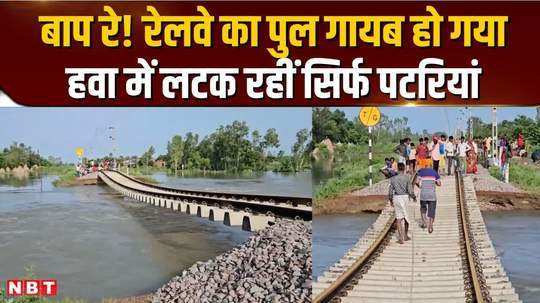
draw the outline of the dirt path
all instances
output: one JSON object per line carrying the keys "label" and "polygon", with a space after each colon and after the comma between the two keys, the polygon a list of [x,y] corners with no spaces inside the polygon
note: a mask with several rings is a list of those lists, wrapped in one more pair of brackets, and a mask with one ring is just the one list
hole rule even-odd
{"label": "dirt path", "polygon": [[477,192],[492,192],[515,193],[525,193],[524,191],[515,186],[510,183],[505,183],[497,179],[490,175],[488,170],[481,166],[479,166],[477,175],[476,173],[473,178],[474,185]]}

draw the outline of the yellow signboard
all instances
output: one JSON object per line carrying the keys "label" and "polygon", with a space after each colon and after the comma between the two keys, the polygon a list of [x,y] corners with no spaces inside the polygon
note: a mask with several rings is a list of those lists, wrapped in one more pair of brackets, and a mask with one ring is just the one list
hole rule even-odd
{"label": "yellow signboard", "polygon": [[80,157],[82,157],[84,153],[84,149],[80,147],[77,147],[75,151],[77,156]]}
{"label": "yellow signboard", "polygon": [[379,123],[381,117],[381,113],[377,107],[363,107],[360,112],[359,116],[360,122],[366,126],[374,126],[378,123]]}

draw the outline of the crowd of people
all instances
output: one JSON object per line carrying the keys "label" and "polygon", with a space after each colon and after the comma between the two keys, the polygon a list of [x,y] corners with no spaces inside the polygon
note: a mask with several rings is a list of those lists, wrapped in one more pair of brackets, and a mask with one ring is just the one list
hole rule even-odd
{"label": "crowd of people", "polygon": [[96,161],[92,160],[87,163],[88,164],[78,163],[76,165],[76,170],[78,177],[80,177],[103,170],[115,169],[115,162],[113,161],[106,160],[100,161]]}
{"label": "crowd of people", "polygon": [[485,167],[493,165],[496,160],[502,171],[507,168],[510,158],[515,157],[527,157],[527,152],[525,148],[525,142],[521,134],[512,142],[503,137],[497,142],[498,156],[496,159],[492,156],[492,147],[493,139],[489,137],[474,140],[470,138],[467,139],[463,136],[456,138],[442,134],[439,136],[434,136],[430,139],[427,137],[419,137],[417,145],[409,138],[405,138],[400,141],[399,145],[394,148],[396,157],[385,158],[385,164],[380,171],[388,178],[398,174],[397,164],[401,163],[405,163],[405,172],[413,175],[418,169],[430,167],[434,169],[437,173],[451,175],[457,169],[466,174],[476,174],[478,171],[478,163],[482,160]]}
{"label": "crowd of people", "polygon": [[413,175],[417,170],[429,167],[433,169],[438,173],[451,175],[457,169],[464,173],[470,173],[475,174],[478,170],[478,156],[479,152],[477,142],[471,139],[466,140],[465,137],[461,137],[456,140],[452,135],[448,137],[444,134],[439,136],[433,136],[431,140],[427,137],[423,137],[419,138],[417,146],[410,138],[401,139],[399,145],[393,150],[397,155],[397,162],[394,157],[389,158],[385,158],[385,165],[380,171],[388,178],[398,174],[397,164],[402,163],[405,165],[405,172]]}
{"label": "crowd of people", "polygon": [[486,167],[496,161],[501,168],[502,175],[508,171],[509,159],[514,156],[526,157],[525,142],[520,134],[513,144],[503,136],[497,144],[497,157],[493,157],[492,148],[493,139],[488,137],[482,140],[465,139],[463,136],[456,139],[452,136],[441,135],[430,138],[426,137],[418,138],[418,146],[409,138],[402,139],[394,149],[397,159],[393,157],[385,159],[385,164],[381,171],[390,180],[388,197],[390,204],[394,207],[398,234],[398,243],[402,244],[409,240],[408,233],[410,221],[407,211],[407,202],[411,200],[416,201],[416,196],[413,186],[419,186],[419,191],[421,222],[421,228],[427,228],[428,233],[432,233],[436,209],[436,187],[441,185],[441,175],[451,175],[457,170],[463,173],[474,174],[478,173],[478,164],[479,158],[484,159]]}

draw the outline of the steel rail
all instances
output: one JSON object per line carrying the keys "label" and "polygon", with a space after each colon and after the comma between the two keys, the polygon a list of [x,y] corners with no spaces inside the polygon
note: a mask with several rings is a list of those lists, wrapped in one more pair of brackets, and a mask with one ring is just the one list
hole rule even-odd
{"label": "steel rail", "polygon": [[467,263],[468,263],[470,276],[472,281],[473,291],[472,295],[474,296],[473,301],[479,303],[489,302],[490,300],[484,297],[484,292],[482,292],[482,289],[479,275],[476,269],[477,265],[475,262],[472,249],[473,243],[469,233],[469,221],[468,215],[466,211],[466,206],[464,186],[464,182],[462,174],[460,171],[456,170],[455,177],[456,175],[456,188],[457,192],[459,209],[460,209],[461,219],[462,232],[463,232],[466,251]]}
{"label": "steel rail", "polygon": [[388,221],[385,227],[377,238],[361,257],[360,257],[345,271],[327,288],[316,296],[312,301],[312,303],[317,303],[330,302],[349,282],[366,264],[381,245],[389,234],[395,221],[394,214]]}
{"label": "steel rail", "polygon": [[[290,218],[300,218],[304,220],[312,220],[312,211],[307,209],[294,207],[282,207],[268,203],[259,203],[251,201],[247,201],[231,200],[231,198],[221,197],[213,197],[198,195],[194,195],[171,191],[164,187],[160,190],[165,191],[165,193],[158,193],[131,187],[115,180],[103,172],[100,172],[98,176],[102,177],[103,176],[108,180],[121,187],[140,193],[154,197],[161,198],[171,198],[175,200],[182,199],[189,199],[196,202],[209,205],[213,203],[218,204],[221,206],[237,206],[236,209],[241,210],[248,208],[258,213],[266,214],[270,211],[273,215]],[[148,185],[143,182],[136,182],[146,186]]]}
{"label": "steel rail", "polygon": [[198,190],[193,190],[173,188],[166,187],[154,184],[149,184],[136,179],[120,171],[116,170],[108,170],[118,173],[123,176],[137,183],[150,187],[158,189],[181,193],[191,194],[198,195],[219,195],[225,197],[232,198],[243,197],[249,200],[262,201],[271,201],[274,203],[283,203],[290,204],[294,206],[301,205],[312,206],[312,197],[293,197],[289,196],[269,195],[250,194],[246,194],[223,192],[218,192]]}
{"label": "steel rail", "polygon": [[[463,234],[463,244],[466,250],[467,265],[468,267],[473,290],[472,292],[473,302],[482,303],[487,303],[491,301],[485,297],[486,292],[482,292],[481,279],[477,271],[477,265],[474,258],[473,249],[474,244],[471,238],[469,227],[469,219],[466,207],[464,184],[463,177],[460,172],[456,172],[455,176],[456,180],[456,186],[457,202],[461,216],[461,231]],[[341,291],[346,287],[359,271],[361,271],[368,262],[383,243],[385,238],[390,234],[391,228],[396,219],[392,216],[385,227],[365,253],[361,256],[345,271],[323,291],[311,301],[315,303],[331,302],[334,298],[339,296]]]}

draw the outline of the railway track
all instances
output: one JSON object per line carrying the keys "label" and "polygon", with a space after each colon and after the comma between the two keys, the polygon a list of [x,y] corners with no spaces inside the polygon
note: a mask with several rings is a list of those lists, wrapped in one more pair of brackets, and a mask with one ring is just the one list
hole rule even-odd
{"label": "railway track", "polygon": [[391,207],[386,207],[371,227],[345,256],[320,276],[313,284],[313,302],[361,302],[392,303],[431,302],[435,303],[474,302],[521,302],[507,277],[489,237],[476,200],[476,196],[471,178],[458,175],[442,178],[443,186],[437,190],[437,212],[434,227],[434,232],[430,234],[419,226],[420,214],[418,203],[409,203],[408,210],[411,221],[409,235],[412,239],[404,244],[397,244],[394,224],[395,218]]}
{"label": "railway track", "polygon": [[299,197],[260,195],[237,193],[214,192],[190,190],[171,188],[145,183],[118,171],[101,171],[99,177],[106,183],[112,187],[122,189],[126,191],[154,199],[180,201],[201,205],[213,206],[225,209],[231,209],[249,213],[263,214],[269,216],[273,216],[307,220],[312,220],[311,198]]}

